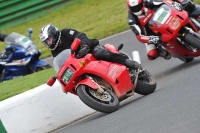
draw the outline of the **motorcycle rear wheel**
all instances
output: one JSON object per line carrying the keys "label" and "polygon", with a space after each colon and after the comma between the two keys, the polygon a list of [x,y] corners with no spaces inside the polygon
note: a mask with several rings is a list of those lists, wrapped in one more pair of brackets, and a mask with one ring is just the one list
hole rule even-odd
{"label": "motorcycle rear wheel", "polygon": [[35,70],[35,72],[37,72],[41,71],[45,69],[44,67],[37,67]]}
{"label": "motorcycle rear wheel", "polygon": [[52,68],[49,64],[48,65],[40,67],[37,67],[35,70],[35,72],[37,72],[50,68]]}
{"label": "motorcycle rear wheel", "polygon": [[156,88],[156,82],[154,77],[146,70],[144,70],[144,71],[140,73],[138,77],[138,81],[135,89],[135,92],[142,95],[147,95],[154,92]]}
{"label": "motorcycle rear wheel", "polygon": [[178,58],[181,60],[186,63],[190,62],[194,60],[194,58]]}
{"label": "motorcycle rear wheel", "polygon": [[107,88],[101,87],[103,88],[105,92],[104,94],[99,94],[95,89],[88,87],[90,86],[83,85],[79,85],[77,88],[77,93],[80,99],[88,106],[94,109],[95,110],[105,113],[111,113],[117,110],[118,110],[119,106],[119,101],[115,94],[109,89]]}

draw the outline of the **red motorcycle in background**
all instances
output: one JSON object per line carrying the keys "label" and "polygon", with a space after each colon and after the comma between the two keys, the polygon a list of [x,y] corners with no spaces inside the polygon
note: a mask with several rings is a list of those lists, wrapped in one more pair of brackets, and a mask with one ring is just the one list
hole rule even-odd
{"label": "red motorcycle in background", "polygon": [[178,0],[181,4],[183,7],[183,9],[189,13],[188,16],[189,14],[189,18],[197,28],[199,31],[200,29],[200,5],[195,4],[194,5],[193,0]]}
{"label": "red motorcycle in background", "polygon": [[170,5],[172,1],[170,0],[166,0],[164,4],[160,7],[159,7],[151,18],[148,24],[151,30],[162,38],[162,43],[157,45],[158,50],[159,48],[167,50],[170,55],[183,61],[187,63],[188,62],[192,61],[195,57],[200,56],[200,38],[199,29],[189,17],[187,12],[183,10],[179,11],[174,8]]}
{"label": "red motorcycle in background", "polygon": [[[110,113],[116,111],[119,107],[119,102],[135,94],[133,93],[135,92],[142,95],[147,95],[153,92],[156,88],[156,82],[153,76],[145,69],[141,67],[136,71],[136,70],[127,69],[124,65],[119,64],[100,60],[96,60],[93,55],[89,53],[85,57],[78,59],[76,57],[75,51],[80,44],[80,40],[76,38],[71,47],[71,50],[69,49],[63,51],[58,55],[56,57],[53,62],[55,71],[56,71],[56,76],[50,77],[47,83],[51,87],[57,79],[62,87],[64,93],[69,92],[78,96],[85,104],[94,109],[98,111],[106,113]],[[124,45],[120,45],[117,50],[112,44],[106,44],[105,47],[109,50],[113,52],[118,52]],[[134,54],[134,60],[140,61],[139,54]],[[119,53],[125,56],[130,59],[125,53]]]}

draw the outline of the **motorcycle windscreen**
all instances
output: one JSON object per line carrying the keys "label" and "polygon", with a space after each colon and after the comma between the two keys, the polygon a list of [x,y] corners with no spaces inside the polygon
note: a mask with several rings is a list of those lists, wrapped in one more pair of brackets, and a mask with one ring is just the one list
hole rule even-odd
{"label": "motorcycle windscreen", "polygon": [[169,17],[171,13],[171,9],[165,4],[163,5],[159,8],[158,9],[152,18],[149,22],[149,26],[151,27],[158,28],[166,22]]}
{"label": "motorcycle windscreen", "polygon": [[33,43],[29,38],[17,33],[13,32],[7,36],[4,40],[4,41],[8,44],[16,45],[22,47],[26,49],[32,45]]}
{"label": "motorcycle windscreen", "polygon": [[62,65],[63,65],[70,55],[71,54],[71,50],[69,49],[67,49],[63,51],[56,56],[53,61],[53,66],[56,73],[57,74]]}

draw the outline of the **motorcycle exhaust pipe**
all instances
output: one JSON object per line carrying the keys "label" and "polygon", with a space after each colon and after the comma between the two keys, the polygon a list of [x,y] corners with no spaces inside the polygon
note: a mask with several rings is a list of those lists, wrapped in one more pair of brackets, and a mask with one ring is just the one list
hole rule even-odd
{"label": "motorcycle exhaust pipe", "polygon": [[192,21],[199,31],[200,33],[200,23],[195,19],[191,17],[190,18],[191,22]]}
{"label": "motorcycle exhaust pipe", "polygon": [[198,49],[199,51],[200,49],[200,39],[196,37],[189,33],[188,33],[184,36],[184,40],[188,43],[189,43],[189,45],[193,46],[193,47]]}
{"label": "motorcycle exhaust pipe", "polygon": [[198,38],[200,39],[200,35],[192,30],[193,29],[187,28],[189,32],[190,33],[194,35]]}
{"label": "motorcycle exhaust pipe", "polygon": [[133,61],[137,61],[140,65],[141,64],[139,52],[137,51],[133,51],[132,53]]}

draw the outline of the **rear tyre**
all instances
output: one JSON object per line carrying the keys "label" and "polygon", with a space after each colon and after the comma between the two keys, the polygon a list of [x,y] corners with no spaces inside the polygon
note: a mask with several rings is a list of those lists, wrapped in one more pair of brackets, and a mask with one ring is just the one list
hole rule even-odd
{"label": "rear tyre", "polygon": [[37,72],[41,71],[45,69],[44,67],[37,67],[35,70],[35,72]]}
{"label": "rear tyre", "polygon": [[181,60],[186,63],[190,62],[194,60],[194,58],[178,58]]}
{"label": "rear tyre", "polygon": [[147,95],[154,92],[156,88],[156,82],[154,77],[146,70],[144,70],[144,71],[140,73],[138,77],[138,81],[135,89],[135,92],[142,95]]}
{"label": "rear tyre", "polygon": [[35,72],[37,72],[50,68],[52,68],[49,64],[48,65],[40,67],[37,67],[35,70]]}
{"label": "rear tyre", "polygon": [[77,88],[77,93],[79,97],[85,104],[94,109],[98,111],[106,113],[110,113],[115,111],[118,110],[119,106],[119,101],[115,94],[108,88],[105,86],[100,85],[104,90],[105,91],[104,94],[100,94],[94,89],[88,86],[84,85],[79,85]]}

